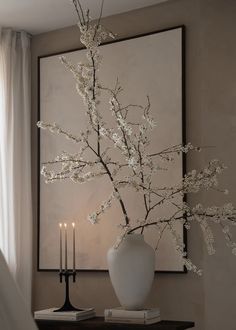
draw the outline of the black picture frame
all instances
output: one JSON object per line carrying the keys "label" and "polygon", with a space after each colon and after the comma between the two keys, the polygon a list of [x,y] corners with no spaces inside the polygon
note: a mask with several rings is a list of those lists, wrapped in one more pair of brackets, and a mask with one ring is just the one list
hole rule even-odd
{"label": "black picture frame", "polygon": [[[185,30],[186,30],[184,25],[180,25],[172,27],[163,29],[143,34],[140,34],[125,38],[122,38],[104,43],[106,45],[134,39],[173,30],[176,29],[181,29],[181,33],[182,63],[181,62],[182,68],[181,90],[182,92],[182,141],[184,145],[186,142],[186,94],[185,61]],[[42,272],[56,272],[59,270],[54,268],[55,269],[42,268],[40,265],[40,201],[41,203],[40,194],[40,179],[41,157],[40,148],[41,134],[43,134],[39,128],[38,130],[38,162],[37,193],[38,191],[37,199],[38,203],[37,214],[37,271]],[[65,54],[85,49],[82,47],[80,48],[76,48],[65,50],[62,52],[56,52],[41,56],[38,56],[37,64],[38,80],[37,86],[38,88],[37,92],[38,108],[38,120],[40,121],[41,117],[40,112],[41,105],[40,98],[40,85],[41,81],[40,70],[40,66],[41,60],[52,56]],[[167,273],[180,274],[187,273],[186,267],[184,266],[182,271],[157,270],[156,273]],[[107,272],[107,269],[78,269],[79,271],[84,272]],[[185,245],[185,250],[187,253],[187,231],[183,226],[183,241]],[[183,153],[182,171],[184,176],[186,172],[186,157]],[[184,197],[184,201],[188,200],[187,199],[186,194]]]}

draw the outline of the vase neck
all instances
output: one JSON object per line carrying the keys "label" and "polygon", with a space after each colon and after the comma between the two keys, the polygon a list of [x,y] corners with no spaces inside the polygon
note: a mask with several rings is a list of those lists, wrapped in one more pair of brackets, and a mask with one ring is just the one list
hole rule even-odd
{"label": "vase neck", "polygon": [[126,240],[133,241],[143,241],[144,239],[144,235],[142,234],[137,234],[133,233],[135,234],[129,234],[126,236]]}

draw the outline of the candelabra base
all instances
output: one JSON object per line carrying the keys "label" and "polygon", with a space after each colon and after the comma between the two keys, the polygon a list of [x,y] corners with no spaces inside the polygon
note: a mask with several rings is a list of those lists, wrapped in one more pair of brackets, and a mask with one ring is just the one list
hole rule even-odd
{"label": "candelabra base", "polygon": [[56,310],[53,311],[56,312],[62,312],[77,311],[83,311],[83,309],[80,309],[73,306],[70,302],[69,300],[69,302],[65,302],[63,306],[60,308]]}
{"label": "candelabra base", "polygon": [[62,271],[59,273],[60,281],[61,283],[64,276],[65,280],[65,301],[62,307],[56,310],[53,311],[56,312],[61,312],[78,311],[83,311],[83,309],[80,309],[73,306],[70,301],[69,294],[69,277],[72,276],[73,278],[73,282],[75,282],[76,276],[76,271],[72,271],[66,270],[67,271]]}

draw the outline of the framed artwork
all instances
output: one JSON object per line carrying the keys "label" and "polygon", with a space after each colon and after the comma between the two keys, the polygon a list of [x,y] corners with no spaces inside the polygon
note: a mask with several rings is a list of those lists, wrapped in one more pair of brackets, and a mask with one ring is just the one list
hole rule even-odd
{"label": "framed artwork", "polygon": [[[145,104],[147,94],[151,103],[151,111],[157,126],[152,132],[151,140],[154,145],[150,147],[155,151],[185,142],[184,111],[184,26],[164,30],[113,42],[100,46],[100,51],[103,59],[99,74],[99,79],[104,86],[113,86],[118,78],[123,90],[122,97],[126,104]],[[106,199],[110,191],[110,183],[103,178],[83,184],[74,183],[69,180],[46,184],[39,172],[43,162],[54,159],[56,155],[63,151],[76,152],[76,146],[72,146],[70,142],[61,136],[53,134],[45,130],[39,130],[39,169],[38,180],[39,192],[38,215],[38,271],[45,271],[57,270],[59,266],[59,223],[67,223],[68,231],[68,266],[72,265],[72,236],[71,223],[74,222],[76,227],[76,268],[80,270],[91,270],[102,271],[107,270],[106,255],[108,250],[114,243],[119,232],[119,225],[122,215],[118,205],[115,205],[106,212],[98,225],[92,225],[87,219],[88,214],[97,209],[101,202]],[[60,62],[59,56],[64,55],[74,64],[84,61],[85,55],[84,49],[70,51],[60,54],[39,57],[38,61],[39,77],[39,120],[50,123],[57,123],[68,131],[78,134],[80,130],[86,127],[87,120],[82,99],[76,91],[75,82],[71,74]],[[152,229],[146,229],[145,234],[145,240],[155,248],[158,241],[158,249],[156,255],[156,271],[163,272],[185,272],[184,268],[169,233],[165,232],[161,240],[157,240],[157,233]],[[172,184],[180,181],[185,170],[185,161],[181,155],[176,162],[172,165],[171,170],[158,176],[157,180],[164,185]],[[127,191],[124,196],[128,206],[131,217],[135,218],[141,211],[139,201],[134,193]],[[186,235],[182,224],[177,224],[176,229],[182,240],[186,241]],[[104,101],[104,111],[108,110],[108,105]],[[171,211],[165,208],[164,213]]]}

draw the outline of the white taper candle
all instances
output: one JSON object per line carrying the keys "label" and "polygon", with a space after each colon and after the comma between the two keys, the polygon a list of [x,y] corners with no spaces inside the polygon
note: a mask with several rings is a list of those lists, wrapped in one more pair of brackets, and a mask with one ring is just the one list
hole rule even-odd
{"label": "white taper candle", "polygon": [[60,251],[59,250],[60,256],[60,272],[62,272],[62,223],[59,223],[60,238],[60,244],[59,249]]}
{"label": "white taper candle", "polygon": [[75,224],[73,221],[72,225],[73,229],[73,270],[74,272],[76,268],[75,265]]}
{"label": "white taper candle", "polygon": [[68,224],[64,223],[65,233],[65,271],[67,271],[67,225]]}

